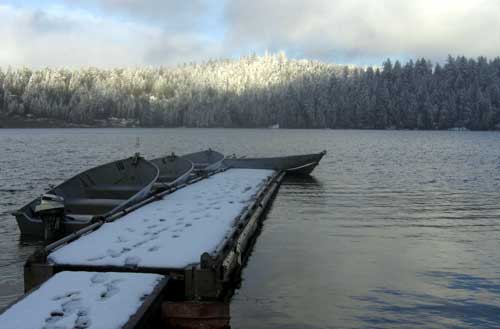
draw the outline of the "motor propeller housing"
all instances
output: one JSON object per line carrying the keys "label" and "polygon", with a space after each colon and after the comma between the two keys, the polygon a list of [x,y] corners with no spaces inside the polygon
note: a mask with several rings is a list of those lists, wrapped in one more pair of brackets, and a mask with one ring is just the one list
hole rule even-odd
{"label": "motor propeller housing", "polygon": [[40,199],[40,203],[35,208],[35,213],[39,215],[43,222],[44,230],[44,237],[46,241],[50,241],[56,239],[62,232],[62,223],[64,219],[65,213],[64,198],[53,194],[43,194]]}

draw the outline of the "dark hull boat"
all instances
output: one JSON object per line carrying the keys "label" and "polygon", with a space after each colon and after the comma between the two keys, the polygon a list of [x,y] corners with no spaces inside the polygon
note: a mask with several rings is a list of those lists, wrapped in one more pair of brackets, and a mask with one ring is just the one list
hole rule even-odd
{"label": "dark hull boat", "polygon": [[193,163],[189,160],[183,157],[176,156],[175,154],[151,160],[149,161],[158,167],[159,171],[159,176],[155,187],[160,189],[163,188],[168,188],[172,186],[180,185],[186,182],[189,178],[194,169]]}
{"label": "dark hull boat", "polygon": [[198,172],[207,172],[216,170],[221,167],[225,157],[224,155],[218,152],[208,149],[208,150],[187,154],[182,156],[182,158],[186,159],[192,162],[194,166],[194,170]]}
{"label": "dark hull boat", "polygon": [[291,174],[300,174],[307,175],[311,173],[321,160],[326,153],[324,150],[323,152],[312,154],[279,157],[263,158],[226,158],[224,161],[224,165],[231,168],[263,169],[270,169],[280,171],[285,171]]}
{"label": "dark hull boat", "polygon": [[147,197],[154,183],[159,175],[159,169],[152,163],[136,155],[137,156],[113,162],[90,169],[77,175],[52,189],[41,197],[34,200],[14,213],[20,229],[21,234],[48,240],[73,232],[88,225],[93,222],[117,212]]}

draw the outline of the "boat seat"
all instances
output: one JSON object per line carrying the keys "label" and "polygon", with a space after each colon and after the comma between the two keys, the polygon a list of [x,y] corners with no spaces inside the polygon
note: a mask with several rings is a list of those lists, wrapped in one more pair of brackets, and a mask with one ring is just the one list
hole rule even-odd
{"label": "boat seat", "polygon": [[127,199],[131,197],[135,194],[142,189],[142,186],[134,185],[122,185],[105,184],[101,184],[86,188],[87,196],[91,198],[116,199]]}
{"label": "boat seat", "polygon": [[124,200],[120,199],[116,199],[80,198],[70,198],[65,200],[65,206],[66,210],[69,215],[74,214],[79,214],[94,215],[103,214],[124,203]]}

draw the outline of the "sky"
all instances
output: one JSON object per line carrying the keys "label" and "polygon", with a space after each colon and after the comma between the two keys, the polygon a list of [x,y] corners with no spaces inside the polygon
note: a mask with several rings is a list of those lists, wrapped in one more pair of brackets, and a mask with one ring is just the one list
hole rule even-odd
{"label": "sky", "polygon": [[168,66],[220,58],[237,58],[244,55],[285,52],[289,58],[302,58],[342,64],[379,65],[387,58],[403,60],[425,57],[435,62],[444,62],[448,55],[485,56],[492,58],[500,55],[500,0],[177,0],[0,0],[0,66],[61,67],[81,67]]}

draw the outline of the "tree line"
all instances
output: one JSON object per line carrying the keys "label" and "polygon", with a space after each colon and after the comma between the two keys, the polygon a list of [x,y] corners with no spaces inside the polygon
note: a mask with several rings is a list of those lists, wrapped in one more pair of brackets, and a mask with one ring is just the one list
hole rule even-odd
{"label": "tree line", "polygon": [[278,124],[281,128],[344,128],[367,129],[445,129],[460,127],[476,130],[488,130],[500,128],[500,59],[455,57],[449,56],[444,64],[433,64],[427,59],[410,60],[405,63],[387,60],[379,67],[363,67],[345,66],[306,60],[291,60],[280,54],[244,57],[238,60],[211,60],[200,64],[192,63],[172,68],[146,68],[100,69],[95,68],[67,69],[45,68],[41,69],[19,68],[0,69],[0,117],[37,118],[49,118],[77,124],[104,125],[111,120],[125,120],[139,126],[154,127],[266,127]]}

